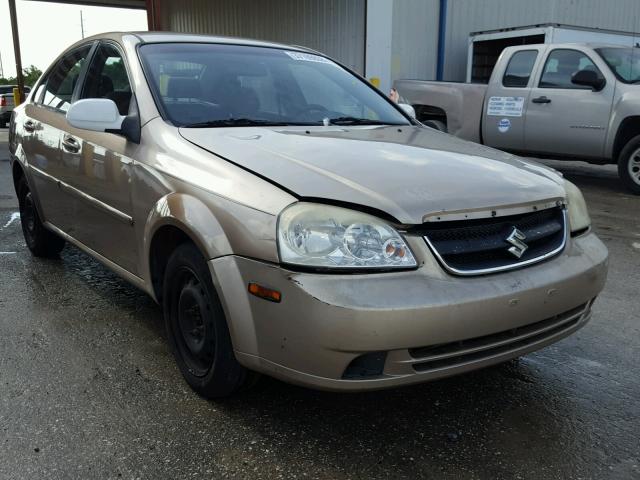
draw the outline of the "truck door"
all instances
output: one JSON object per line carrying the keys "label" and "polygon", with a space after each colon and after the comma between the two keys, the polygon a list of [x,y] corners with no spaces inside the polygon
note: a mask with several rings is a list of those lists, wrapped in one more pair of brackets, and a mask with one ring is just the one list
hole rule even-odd
{"label": "truck door", "polygon": [[[607,70],[604,66],[599,67],[600,59],[576,48],[557,48],[549,51],[540,74],[536,85],[532,90],[526,110],[525,149],[530,152],[579,157],[601,158],[604,154],[604,147],[615,87],[615,79],[606,79],[602,72]],[[607,83],[598,89],[572,83],[573,75],[582,70],[596,72],[597,77]]]}
{"label": "truck door", "polygon": [[[506,150],[523,150],[524,144],[524,127],[525,115],[532,82],[534,75],[534,68],[545,47],[545,45],[528,47],[520,50],[505,49],[493,72],[486,95],[482,123],[483,142],[487,145]],[[503,55],[508,61],[502,61]]]}

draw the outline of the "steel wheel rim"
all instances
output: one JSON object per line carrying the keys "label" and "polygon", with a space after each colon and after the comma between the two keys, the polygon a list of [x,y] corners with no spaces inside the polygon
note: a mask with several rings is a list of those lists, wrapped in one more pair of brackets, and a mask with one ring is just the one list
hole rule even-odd
{"label": "steel wheel rim", "polygon": [[640,185],[640,148],[632,153],[630,157],[627,165],[628,173],[631,178],[636,184]]}
{"label": "steel wheel rim", "polygon": [[30,238],[32,238],[34,234],[36,225],[35,208],[31,192],[28,192],[25,196],[23,203],[23,207],[20,214],[21,218],[21,223]]}
{"label": "steel wheel rim", "polygon": [[183,268],[178,276],[178,283],[179,287],[176,299],[176,318],[174,332],[178,349],[187,367],[192,374],[198,377],[206,376],[212,366],[215,353],[215,334],[213,330],[213,325],[210,320],[211,308],[204,286],[190,269]]}

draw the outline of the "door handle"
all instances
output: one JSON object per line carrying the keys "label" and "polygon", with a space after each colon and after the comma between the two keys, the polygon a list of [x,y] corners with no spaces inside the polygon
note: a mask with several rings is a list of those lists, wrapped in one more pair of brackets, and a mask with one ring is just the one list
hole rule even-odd
{"label": "door handle", "polygon": [[550,99],[545,96],[542,96],[532,99],[532,103],[541,104],[546,104],[551,103],[551,99]]}
{"label": "door handle", "polygon": [[35,123],[31,120],[26,120],[23,125],[24,130],[30,133],[34,132],[36,128],[36,127]]}
{"label": "door handle", "polygon": [[78,141],[72,135],[64,134],[62,141],[62,145],[63,149],[71,153],[76,153],[80,151],[80,145]]}

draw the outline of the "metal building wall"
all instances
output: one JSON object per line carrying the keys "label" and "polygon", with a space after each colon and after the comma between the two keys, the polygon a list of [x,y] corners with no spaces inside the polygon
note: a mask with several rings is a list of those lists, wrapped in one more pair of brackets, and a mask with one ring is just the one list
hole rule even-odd
{"label": "metal building wall", "polygon": [[365,8],[366,0],[268,0],[182,0],[178,1],[152,0],[162,30],[197,33],[205,33],[253,38],[302,45],[319,50],[338,60],[359,72],[364,72],[365,38]]}
{"label": "metal building wall", "polygon": [[393,12],[391,74],[392,80],[404,78],[426,79],[430,80],[435,79],[437,59],[439,0],[395,0],[393,7]]}
{"label": "metal building wall", "polygon": [[445,64],[445,80],[464,81],[466,69],[468,37],[471,32],[548,23],[559,23],[576,26],[635,32],[640,32],[640,1],[636,0],[448,0]]}

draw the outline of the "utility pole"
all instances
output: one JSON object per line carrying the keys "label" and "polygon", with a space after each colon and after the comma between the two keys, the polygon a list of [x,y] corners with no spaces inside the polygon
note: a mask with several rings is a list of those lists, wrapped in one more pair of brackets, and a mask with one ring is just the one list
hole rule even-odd
{"label": "utility pole", "polygon": [[10,16],[13,40],[16,69],[16,75],[20,100],[20,101],[24,101],[24,80],[22,68],[21,55],[19,39],[17,16],[15,2],[15,0],[8,0],[9,4]]}
{"label": "utility pole", "polygon": [[2,62],[2,55],[0,50],[0,78],[4,78],[4,72]]}
{"label": "utility pole", "polygon": [[82,39],[86,38],[85,37],[84,30],[83,16],[83,12],[84,11],[80,10],[80,22]]}

